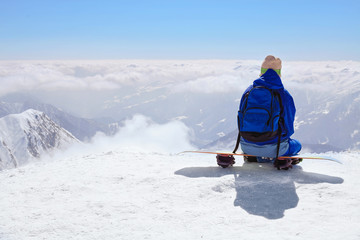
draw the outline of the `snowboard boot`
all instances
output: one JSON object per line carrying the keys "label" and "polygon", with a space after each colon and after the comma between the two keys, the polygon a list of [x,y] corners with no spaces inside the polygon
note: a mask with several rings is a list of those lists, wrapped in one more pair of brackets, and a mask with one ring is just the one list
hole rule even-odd
{"label": "snowboard boot", "polygon": [[235,159],[233,155],[217,154],[216,158],[217,160],[217,164],[223,168],[226,168],[230,166],[234,166],[232,165],[235,164]]}
{"label": "snowboard boot", "polygon": [[257,157],[255,156],[243,156],[245,162],[257,162]]}
{"label": "snowboard boot", "polygon": [[301,162],[302,162],[303,159],[301,158],[294,158],[296,159],[292,159],[292,163],[290,164],[294,165],[299,164]]}
{"label": "snowboard boot", "polygon": [[292,160],[290,159],[278,159],[274,161],[274,167],[275,167],[279,170],[289,170],[287,169],[292,168]]}

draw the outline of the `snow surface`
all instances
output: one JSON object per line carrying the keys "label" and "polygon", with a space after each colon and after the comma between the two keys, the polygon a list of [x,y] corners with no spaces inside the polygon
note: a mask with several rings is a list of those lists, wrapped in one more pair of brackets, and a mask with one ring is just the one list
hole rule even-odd
{"label": "snow surface", "polygon": [[360,230],[357,225],[360,221],[359,190],[360,152],[326,153],[343,161],[343,165],[332,162],[313,160],[305,160],[293,169],[288,171],[278,171],[270,165],[251,163],[244,164],[241,158],[237,158],[237,165],[226,170],[216,166],[214,155],[198,154],[179,155],[118,147],[110,151],[97,151],[76,154],[56,160],[35,162],[16,169],[11,169],[0,172],[0,204],[1,208],[0,227],[0,239],[8,240],[31,239],[307,239],[360,239]]}

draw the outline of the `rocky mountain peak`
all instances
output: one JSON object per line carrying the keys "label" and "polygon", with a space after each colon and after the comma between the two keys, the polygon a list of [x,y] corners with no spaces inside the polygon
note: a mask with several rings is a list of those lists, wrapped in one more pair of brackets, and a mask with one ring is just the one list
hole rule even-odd
{"label": "rocky mountain peak", "polygon": [[44,113],[33,109],[31,109],[19,114],[10,114],[0,119],[0,169],[9,168],[25,163],[34,158],[39,158],[45,153],[50,153],[56,149],[62,149],[67,147],[76,142],[80,142],[72,134],[58,125],[53,121]]}

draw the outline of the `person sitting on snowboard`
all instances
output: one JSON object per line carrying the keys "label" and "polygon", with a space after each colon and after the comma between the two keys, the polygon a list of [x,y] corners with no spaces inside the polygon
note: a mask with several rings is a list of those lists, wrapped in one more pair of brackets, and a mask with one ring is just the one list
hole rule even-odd
{"label": "person sitting on snowboard", "polygon": [[[271,98],[279,99],[277,103],[280,114],[272,118],[271,122],[279,121],[272,127],[277,129],[275,133],[269,137],[266,138],[262,137],[261,133],[255,133],[251,132],[252,136],[249,136],[249,132],[240,133],[240,143],[242,151],[246,154],[258,156],[259,157],[244,157],[245,161],[254,162],[274,161],[275,167],[287,169],[292,164],[298,164],[302,159],[288,160],[277,160],[277,156],[293,156],[299,153],[301,149],[301,143],[297,140],[290,138],[294,131],[294,122],[296,110],[293,99],[289,92],[284,87],[281,78],[281,73],[282,63],[280,59],[270,55],[266,57],[261,66],[261,71],[260,78],[256,79],[245,91],[240,102],[240,106],[239,117],[244,117],[246,113],[244,111],[257,111],[256,107],[253,107],[253,110],[243,110],[242,114],[240,109],[246,107],[246,104],[250,104],[250,97],[249,93],[255,88],[260,89],[260,93],[258,93],[257,98],[258,102],[262,103],[261,94],[262,89],[265,95],[266,91],[271,93]],[[248,123],[244,119],[241,123],[243,128],[243,124],[256,124],[256,123],[262,115],[258,111],[258,115],[253,115],[253,119]],[[275,105],[272,101],[270,105]],[[261,109],[261,105],[257,108]],[[236,151],[238,144],[234,151]]]}

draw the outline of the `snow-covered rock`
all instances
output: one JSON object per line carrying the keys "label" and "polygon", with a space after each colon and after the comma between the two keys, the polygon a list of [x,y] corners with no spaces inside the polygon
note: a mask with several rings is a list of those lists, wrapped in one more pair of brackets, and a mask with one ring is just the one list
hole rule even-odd
{"label": "snow-covered rock", "polygon": [[46,115],[42,112],[30,109],[20,114],[10,114],[0,119],[0,169],[16,167],[25,163],[34,158],[39,158],[45,153],[51,153],[52,150],[60,148],[65,148],[76,142],[80,142],[73,135],[55,123]]}

